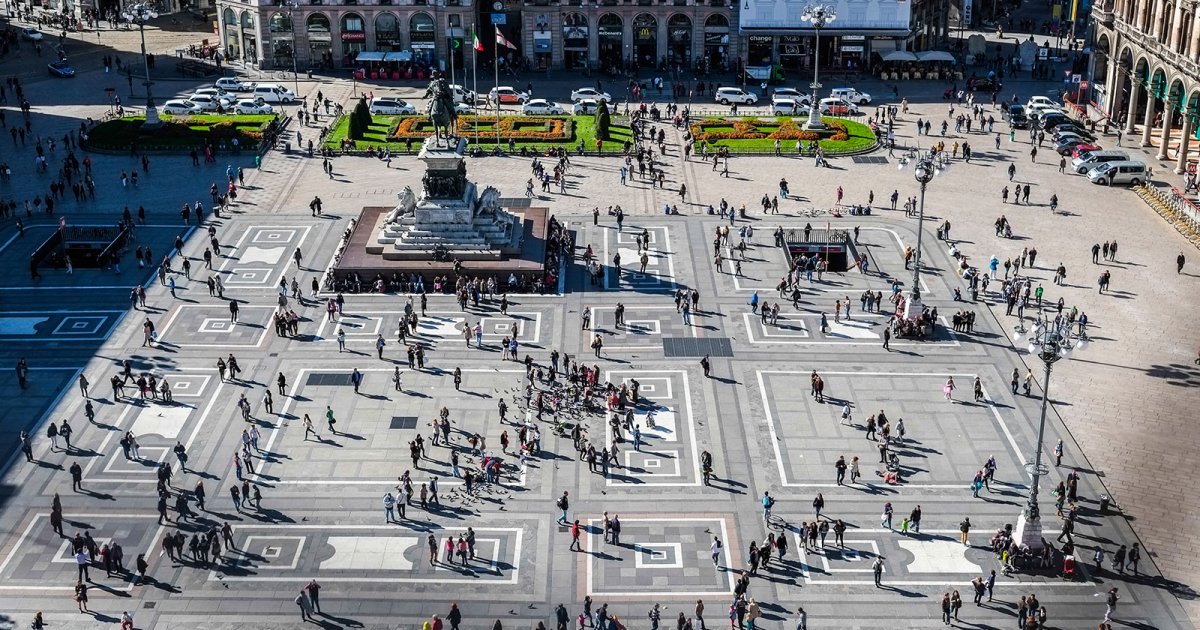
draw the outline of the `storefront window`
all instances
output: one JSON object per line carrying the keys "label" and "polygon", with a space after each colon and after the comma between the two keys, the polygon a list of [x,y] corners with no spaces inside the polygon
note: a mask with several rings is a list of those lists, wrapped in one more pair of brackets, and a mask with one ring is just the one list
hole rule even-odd
{"label": "storefront window", "polygon": [[606,69],[620,68],[624,65],[625,57],[623,50],[623,21],[618,15],[609,13],[600,17],[598,24],[598,34],[599,46],[598,55],[601,66]]}
{"label": "storefront window", "polygon": [[329,18],[325,15],[320,13],[315,13],[308,16],[306,23],[306,32],[310,48],[310,62],[321,67],[332,67],[333,62],[332,55],[332,48],[331,25]]}
{"label": "storefront window", "polygon": [[657,21],[653,15],[643,13],[635,17],[633,24],[635,63],[640,67],[656,68],[658,56],[657,35]]}
{"label": "storefront window", "polygon": [[780,65],[787,69],[799,69],[808,65],[807,56],[807,49],[800,35],[783,35],[779,36],[778,51]]}
{"label": "storefront window", "polygon": [[567,13],[563,17],[564,66],[570,70],[587,69],[588,63],[589,27],[586,17],[579,13]]}
{"label": "storefront window", "polygon": [[252,63],[258,61],[258,53],[257,38],[254,23],[254,17],[250,11],[243,11],[240,16],[241,20],[242,36],[243,45],[242,48],[244,59]]}
{"label": "storefront window", "polygon": [[691,52],[692,40],[692,22],[690,18],[684,15],[676,14],[671,17],[668,22],[668,45],[669,64],[685,69],[690,68],[692,56]]}
{"label": "storefront window", "polygon": [[772,64],[772,55],[773,37],[769,35],[751,35],[748,39],[748,66],[767,66]]}
{"label": "storefront window", "polygon": [[711,70],[720,71],[727,69],[728,65],[729,36],[729,19],[723,14],[713,14],[706,19],[704,29],[704,55],[702,71],[706,72]]}
{"label": "storefront window", "polygon": [[427,65],[431,64],[433,59],[435,46],[435,22],[429,14],[423,13],[417,13],[410,18],[409,29],[409,38],[414,60]]}
{"label": "storefront window", "polygon": [[340,34],[342,42],[343,64],[352,64],[355,57],[366,49],[366,33],[363,18],[356,13],[348,13],[341,18],[340,29]]}
{"label": "storefront window", "polygon": [[376,16],[374,26],[375,34],[376,50],[387,52],[396,52],[400,51],[401,39],[400,22],[394,14],[388,13],[382,13]]}

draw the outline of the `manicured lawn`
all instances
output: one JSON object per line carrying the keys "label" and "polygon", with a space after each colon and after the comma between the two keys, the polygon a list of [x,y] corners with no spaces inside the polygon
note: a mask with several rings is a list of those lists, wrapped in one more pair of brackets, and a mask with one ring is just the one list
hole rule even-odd
{"label": "manicured lawn", "polygon": [[[519,121],[517,127],[522,130],[537,131],[549,127],[552,119],[566,120],[572,123],[568,139],[559,141],[524,138],[512,138],[518,150],[522,147],[543,151],[550,148],[564,148],[573,152],[581,138],[587,151],[595,151],[595,120],[593,116],[513,117]],[[403,119],[417,119],[417,130],[426,129],[422,117],[400,116],[375,116],[365,139],[357,141],[356,146],[361,151],[373,146],[377,150],[387,147],[394,152],[406,152],[408,145],[404,140],[388,142],[389,138]],[[485,115],[476,132],[463,134],[471,146],[478,146],[487,152],[498,143],[494,123]],[[628,127],[611,124],[610,129],[610,139],[604,143],[604,151],[618,152],[626,140],[632,141],[632,133]],[[338,152],[349,128],[348,118],[344,117],[336,122],[326,140],[324,146]],[[499,145],[507,151],[509,138],[501,133]],[[414,140],[412,144],[414,150],[419,150],[420,140]]]}
{"label": "manicured lawn", "polygon": [[[862,152],[871,148],[877,143],[874,134],[867,125],[851,120],[826,116],[822,120],[835,121],[846,126],[849,137],[845,140],[820,139],[818,143],[827,155],[833,155]],[[767,137],[760,138],[718,139],[708,141],[710,153],[716,147],[728,147],[731,153],[774,153],[775,138]],[[801,126],[807,121],[806,117],[750,117],[743,119],[755,122],[755,129],[768,135],[776,130],[786,121],[792,121]],[[734,133],[738,131],[733,124],[713,124],[712,121],[725,121],[730,119],[710,119],[704,122],[704,131],[712,133]],[[781,148],[784,153],[795,153],[795,139],[781,139]],[[806,147],[810,141],[805,141]]]}
{"label": "manicured lawn", "polygon": [[215,143],[218,147],[226,146],[236,136],[241,149],[252,150],[257,147],[270,123],[275,119],[275,115],[212,115],[174,116],[162,114],[162,124],[152,129],[144,129],[145,116],[134,116],[106,121],[95,126],[89,133],[88,146],[101,150],[127,150],[135,141],[139,148],[150,150],[188,150],[201,147],[208,141]]}

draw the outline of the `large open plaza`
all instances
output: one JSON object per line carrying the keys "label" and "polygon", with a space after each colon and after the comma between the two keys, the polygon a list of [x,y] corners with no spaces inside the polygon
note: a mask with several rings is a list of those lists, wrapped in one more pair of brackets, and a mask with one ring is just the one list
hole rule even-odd
{"label": "large open plaza", "polygon": [[[0,201],[14,202],[0,226],[0,317],[0,435],[0,628],[28,628],[38,612],[51,629],[117,627],[127,614],[137,628],[421,627],[427,620],[473,628],[650,628],[881,628],[942,627],[942,596],[962,596],[952,624],[980,628],[1025,627],[1027,596],[1045,608],[1045,628],[1186,629],[1196,625],[1200,498],[1184,481],[1195,463],[1198,344],[1187,314],[1200,308],[1200,251],[1126,186],[1099,186],[1059,165],[1060,155],[1009,125],[981,91],[978,115],[933,81],[898,88],[865,76],[853,86],[876,95],[859,121],[894,105],[895,147],[830,158],[739,154],[717,162],[684,152],[685,129],[666,120],[645,123],[666,138],[649,146],[664,184],[627,174],[620,154],[537,158],[549,172],[561,165],[563,183],[532,188],[534,157],[467,157],[466,178],[497,190],[496,209],[544,209],[573,245],[545,269],[542,290],[497,289],[454,294],[454,271],[420,291],[373,291],[336,272],[363,208],[398,208],[431,177],[416,156],[312,155],[300,150],[331,118],[303,123],[286,104],[288,150],[220,152],[210,161],[176,153],[86,152],[74,145],[81,121],[109,111],[106,87],[125,93],[124,78],[106,73],[98,56],[79,58],[73,84],[49,77],[25,44],[25,58],[5,58],[32,108],[24,118],[10,86],[3,112],[14,133],[0,132]],[[30,267],[39,246],[61,230],[112,228],[128,208],[136,218],[118,264]],[[361,94],[397,93],[423,109],[424,84],[395,87],[300,73],[298,95],[353,107]],[[50,214],[40,206],[68,151],[87,161],[95,198],[61,196]],[[1027,497],[1037,487],[1045,552],[1013,562],[997,545],[1026,533]],[[1062,97],[1062,82],[1020,75],[1009,80],[999,98]],[[853,252],[846,270],[793,269],[800,247]],[[552,101],[596,80],[558,71],[525,77]],[[1121,139],[1167,188],[1183,181],[1134,131]],[[902,334],[903,310],[916,281],[928,335]],[[1038,325],[1080,348],[1061,358],[1028,345]],[[163,77],[153,89],[183,95],[203,81]],[[210,186],[224,192],[233,180],[239,193],[215,216]],[[995,122],[992,130],[954,128],[961,114]],[[938,142],[954,154],[923,161]],[[924,187],[913,174],[938,165]],[[1117,146],[1115,126],[1096,141]],[[164,51],[184,36],[164,32]],[[136,46],[128,31],[112,46]]]}

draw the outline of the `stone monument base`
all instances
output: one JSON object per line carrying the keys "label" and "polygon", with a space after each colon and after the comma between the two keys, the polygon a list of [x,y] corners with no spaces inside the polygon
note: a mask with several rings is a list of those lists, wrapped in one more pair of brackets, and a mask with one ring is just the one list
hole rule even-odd
{"label": "stone monument base", "polygon": [[378,276],[389,279],[395,274],[403,275],[415,273],[423,276],[431,292],[432,278],[439,275],[454,276],[454,259],[461,261],[464,275],[505,278],[512,274],[544,274],[550,214],[548,208],[532,207],[510,212],[521,217],[520,246],[495,250],[461,251],[449,252],[449,259],[442,261],[433,260],[429,251],[423,250],[412,255],[377,242],[380,227],[394,208],[384,207],[364,207],[349,239],[343,255],[332,271],[341,280],[356,272],[365,284]]}

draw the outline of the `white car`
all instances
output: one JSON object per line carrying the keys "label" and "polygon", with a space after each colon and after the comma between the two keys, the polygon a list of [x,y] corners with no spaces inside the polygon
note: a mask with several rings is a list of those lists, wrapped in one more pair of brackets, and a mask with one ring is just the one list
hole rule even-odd
{"label": "white car", "polygon": [[612,98],[609,93],[601,92],[592,88],[582,88],[573,91],[571,94],[571,102],[578,102],[587,99],[598,101],[602,100],[606,102],[611,102]]}
{"label": "white car", "polygon": [[297,100],[297,95],[287,88],[276,84],[259,84],[254,87],[252,94],[252,98],[261,103],[278,103],[289,104]]}
{"label": "white car", "polygon": [[841,98],[827,98],[821,100],[819,104],[819,110],[822,115],[831,115],[835,116],[852,115],[859,115],[858,107],[853,103]]}
{"label": "white car", "polygon": [[859,91],[853,88],[836,88],[831,91],[830,98],[839,98],[851,103],[861,105],[865,105],[870,103],[872,99],[871,95],[867,93]]}
{"label": "white car", "polygon": [[215,86],[227,92],[246,92],[253,91],[255,84],[253,83],[243,82],[240,78],[234,77],[224,77],[219,79],[215,82]]}
{"label": "white car", "polygon": [[387,97],[377,97],[371,100],[369,108],[370,113],[376,115],[412,115],[416,113],[416,108],[412,105],[399,98]]}
{"label": "white car", "polygon": [[468,103],[466,104],[474,105],[476,101],[476,92],[469,90],[458,84],[449,85],[453,98],[456,103]]}
{"label": "white car", "polygon": [[264,103],[260,103],[251,99],[241,99],[234,104],[233,111],[238,114],[270,114],[274,113],[274,109],[271,105]]}
{"label": "white car", "polygon": [[204,111],[200,106],[185,99],[173,99],[165,102],[161,108],[162,113],[174,115],[188,115],[199,114]]}
{"label": "white car", "polygon": [[585,98],[575,102],[572,107],[572,115],[590,115],[595,114],[598,108],[599,104],[597,100],[589,98]]}
{"label": "white car", "polygon": [[494,103],[498,102],[502,104],[509,103],[523,104],[530,99],[528,94],[507,86],[493,87],[488,96],[488,101]]}
{"label": "white car", "polygon": [[809,106],[791,98],[781,98],[777,96],[772,99],[772,111],[775,116],[807,116],[810,112]]}
{"label": "white car", "polygon": [[747,104],[752,105],[757,103],[758,97],[755,93],[734,87],[724,87],[717,90],[714,96],[716,102],[726,105],[733,103],[740,104]]}
{"label": "white car", "polygon": [[521,108],[522,115],[546,115],[555,114],[560,115],[565,113],[561,107],[544,99],[533,99],[523,104]]}
{"label": "white car", "polygon": [[801,104],[806,105],[811,104],[811,97],[807,94],[798,90],[790,88],[779,88],[774,90],[773,95],[773,100],[784,99],[788,99],[793,100]]}
{"label": "white car", "polygon": [[212,87],[208,88],[201,88],[194,91],[193,94],[203,94],[223,98],[231,98],[231,95],[223,89],[219,87]]}
{"label": "white car", "polygon": [[36,29],[31,27],[28,27],[21,30],[22,37],[31,41],[40,41],[44,39],[44,35]]}
{"label": "white car", "polygon": [[207,94],[194,94],[185,99],[199,106],[203,111],[214,112],[219,110],[227,110],[231,107],[233,103],[231,99],[227,99]]}
{"label": "white car", "polygon": [[474,106],[465,102],[459,102],[455,104],[455,112],[461,115],[465,114],[467,115],[474,114],[475,112]]}
{"label": "white car", "polygon": [[1051,99],[1045,96],[1031,96],[1025,106],[1028,111],[1036,108],[1034,107],[1040,107],[1044,109],[1057,109],[1058,105]]}

